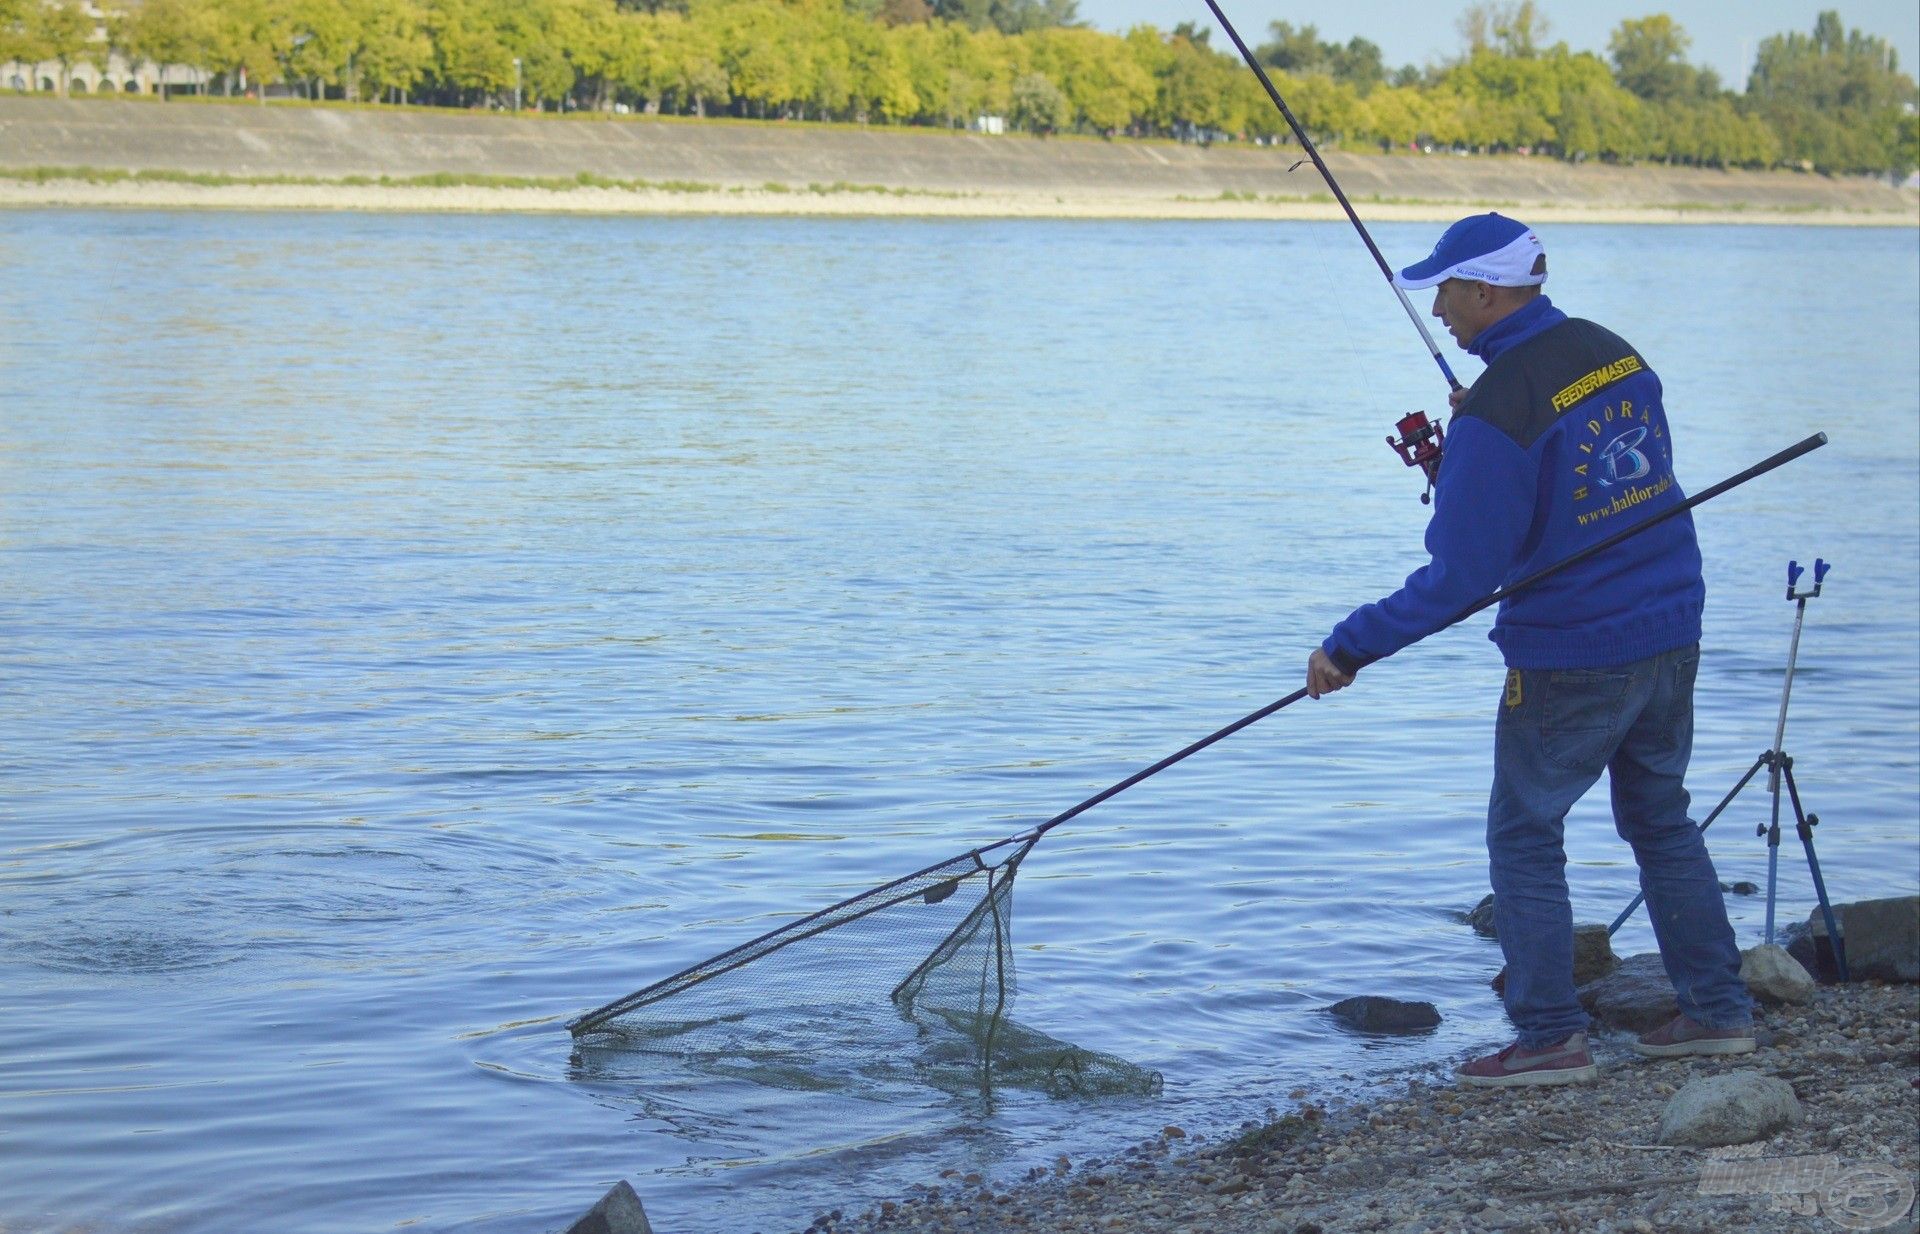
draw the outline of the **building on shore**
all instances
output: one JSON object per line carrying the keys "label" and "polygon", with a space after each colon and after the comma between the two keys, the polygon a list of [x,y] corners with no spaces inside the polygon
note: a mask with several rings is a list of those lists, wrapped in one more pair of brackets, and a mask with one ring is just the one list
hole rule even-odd
{"label": "building on shore", "polygon": [[29,63],[13,60],[0,62],[0,88],[20,93],[95,94],[157,94],[170,91],[206,92],[214,77],[202,68],[175,64],[161,65],[145,59],[133,59],[111,44],[107,12],[92,0],[83,0],[78,9],[93,23],[84,54],[65,60],[52,59]]}

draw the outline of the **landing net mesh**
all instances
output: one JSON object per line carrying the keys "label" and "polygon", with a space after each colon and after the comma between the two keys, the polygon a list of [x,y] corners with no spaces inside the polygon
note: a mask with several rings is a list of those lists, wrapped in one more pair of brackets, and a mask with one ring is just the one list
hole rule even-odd
{"label": "landing net mesh", "polygon": [[582,1016],[568,1027],[584,1044],[676,1056],[716,1072],[803,1087],[824,1084],[831,1073],[889,1074],[900,1057],[910,1057],[921,1078],[949,1090],[1005,1084],[1066,1096],[1156,1093],[1162,1077],[1115,1056],[1073,1046],[1009,1019],[1017,987],[1012,946],[1012,894],[1019,865],[1038,838],[1029,835],[1000,841],[861,893],[733,948]]}

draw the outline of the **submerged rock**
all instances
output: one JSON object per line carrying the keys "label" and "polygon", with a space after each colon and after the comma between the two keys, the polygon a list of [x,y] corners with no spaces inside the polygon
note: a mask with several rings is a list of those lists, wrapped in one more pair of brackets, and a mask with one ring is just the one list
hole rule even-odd
{"label": "submerged rock", "polygon": [[1760,1002],[1767,1005],[1811,1002],[1816,989],[1816,982],[1799,961],[1778,945],[1761,945],[1742,952],[1741,979]]}
{"label": "submerged rock", "polygon": [[1662,1114],[1659,1135],[1660,1144],[1700,1147],[1719,1147],[1756,1142],[1798,1123],[1803,1113],[1791,1085],[1778,1078],[1751,1071],[1738,1071],[1700,1078],[1687,1083],[1669,1100]]}
{"label": "submerged rock", "polygon": [[1420,1032],[1435,1028],[1442,1020],[1435,1006],[1427,1002],[1410,1002],[1379,996],[1359,996],[1341,1001],[1326,1009],[1333,1015],[1359,1031],[1381,1033],[1405,1033]]}
{"label": "submerged rock", "polygon": [[1640,1033],[1660,1026],[1680,1013],[1672,986],[1658,953],[1645,953],[1624,959],[1609,975],[1578,987],[1578,996],[1584,1008],[1603,1026]]}
{"label": "submerged rock", "polygon": [[1464,915],[1465,922],[1474,929],[1476,933],[1489,938],[1497,937],[1493,916],[1494,895],[1489,893],[1471,910]]}

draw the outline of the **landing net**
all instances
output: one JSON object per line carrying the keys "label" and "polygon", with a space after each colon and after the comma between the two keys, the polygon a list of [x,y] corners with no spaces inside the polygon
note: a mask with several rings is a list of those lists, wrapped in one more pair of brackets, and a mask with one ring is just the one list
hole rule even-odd
{"label": "landing net", "polygon": [[1017,987],[1012,946],[1012,894],[1019,866],[1040,836],[1029,833],[973,850],[817,911],[588,1013],[568,1025],[574,1036],[594,1045],[671,1055],[717,1072],[788,1084],[831,1083],[834,1073],[890,1074],[906,1056],[929,1082],[946,1089],[1007,1084],[1063,1096],[1155,1093],[1161,1076],[1111,1055],[1084,1050],[1009,1019]]}

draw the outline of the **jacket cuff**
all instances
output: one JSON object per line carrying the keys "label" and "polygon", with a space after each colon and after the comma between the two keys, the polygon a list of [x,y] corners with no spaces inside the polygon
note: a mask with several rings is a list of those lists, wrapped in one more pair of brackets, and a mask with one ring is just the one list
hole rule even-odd
{"label": "jacket cuff", "polygon": [[1350,676],[1357,674],[1364,665],[1360,659],[1334,644],[1331,637],[1322,644],[1322,650],[1340,671]]}

